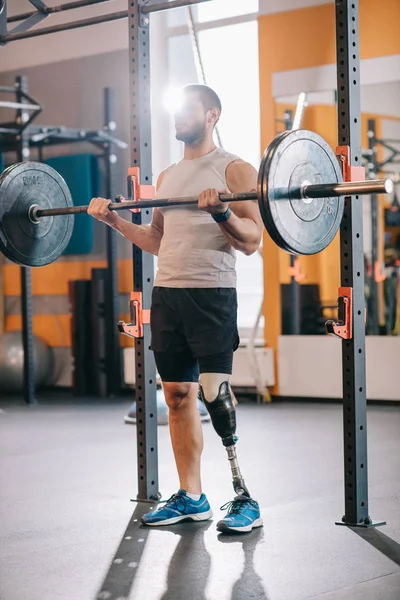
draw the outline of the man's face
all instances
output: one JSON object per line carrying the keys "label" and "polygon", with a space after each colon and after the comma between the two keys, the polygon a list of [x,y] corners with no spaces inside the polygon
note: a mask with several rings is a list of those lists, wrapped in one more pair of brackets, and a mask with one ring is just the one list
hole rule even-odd
{"label": "man's face", "polygon": [[198,145],[204,138],[207,125],[207,113],[197,93],[188,93],[184,95],[182,103],[178,110],[174,114],[176,133],[176,139],[190,146]]}

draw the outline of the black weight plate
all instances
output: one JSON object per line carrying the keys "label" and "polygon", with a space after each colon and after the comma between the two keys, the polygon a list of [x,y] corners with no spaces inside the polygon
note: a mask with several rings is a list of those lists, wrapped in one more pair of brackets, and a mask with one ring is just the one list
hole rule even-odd
{"label": "black weight plate", "polygon": [[269,210],[267,210],[268,204],[268,195],[266,201],[263,195],[263,188],[268,189],[263,184],[263,174],[265,170],[265,166],[268,162],[269,158],[273,152],[276,145],[277,145],[281,142],[281,138],[290,133],[290,131],[284,131],[275,138],[268,147],[269,152],[265,152],[261,162],[258,180],[259,182],[258,189],[259,205],[265,227],[270,236],[274,240],[275,244],[285,251],[292,254],[290,248],[286,246],[282,237],[277,235],[276,229]]}
{"label": "black weight plate", "polygon": [[267,188],[263,183],[264,177],[264,173],[266,169],[266,164],[269,164],[270,158],[273,153],[275,146],[280,143],[282,137],[288,134],[290,131],[285,131],[275,137],[265,151],[261,161],[258,176],[258,200],[260,213],[266,230],[275,243],[277,245],[283,249],[289,251],[288,249],[282,247],[282,240],[276,236],[274,225],[271,219],[270,212],[267,210],[268,200],[263,196]]}
{"label": "black weight plate", "polygon": [[344,210],[344,198],[299,199],[299,188],[305,183],[314,184],[342,182],[341,170],[335,154],[328,144],[318,135],[313,132],[304,130],[296,130],[281,133],[267,149],[261,163],[258,182],[259,205],[263,220],[267,230],[279,247],[288,252],[299,255],[307,255],[319,253],[330,244],[338,231]]}
{"label": "black weight plate", "polygon": [[41,218],[38,223],[33,223],[29,217],[29,210],[32,205],[38,205],[42,208],[73,207],[72,199],[67,185],[59,173],[46,164],[32,162],[26,162],[13,165],[4,171],[0,177],[0,249],[8,259],[22,266],[42,266],[52,263],[60,256],[68,244],[72,235],[74,220],[73,215],[67,215]]}

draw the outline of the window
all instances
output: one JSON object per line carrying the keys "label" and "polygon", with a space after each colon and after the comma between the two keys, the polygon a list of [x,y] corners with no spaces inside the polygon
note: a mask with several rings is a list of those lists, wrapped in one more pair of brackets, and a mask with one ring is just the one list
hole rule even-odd
{"label": "window", "polygon": [[212,21],[227,18],[235,17],[252,13],[257,13],[259,9],[259,0],[213,0],[213,1],[201,3],[197,7],[197,22],[203,22]]}
{"label": "window", "polygon": [[[246,160],[258,168],[260,160],[260,120],[258,54],[258,31],[256,22],[252,21],[219,28],[200,31],[198,35],[201,54],[208,85],[216,90],[221,99],[223,110],[218,128],[224,148]],[[187,84],[197,82],[197,73],[189,35],[171,37],[168,41],[169,87],[178,88]],[[171,134],[170,158],[172,162],[179,160],[182,154],[181,144]],[[226,52],[215,54],[215,48],[222,45],[226,48]],[[246,44],[237,43],[242,39],[246,39]],[[171,118],[171,131],[173,131],[173,124]]]}
{"label": "window", "polygon": [[[195,63],[189,35],[175,36],[168,39],[168,52],[169,80],[164,92],[176,89],[188,84],[197,82],[197,76]],[[169,140],[170,164],[179,161],[182,156],[182,144],[175,140],[175,133],[172,114],[170,116],[170,131]]]}
{"label": "window", "polygon": [[[260,159],[260,123],[258,46],[258,26],[256,21],[249,21],[210,29],[202,29],[197,33],[207,82],[220,96],[222,104],[222,114],[218,127],[223,147],[254,165],[258,170]],[[243,336],[253,325],[264,294],[263,286],[262,259],[258,252],[249,258],[238,252],[237,263],[239,307],[239,326]],[[169,80],[167,86],[174,88],[198,81],[193,52],[189,35],[169,37],[168,45]],[[251,12],[253,1],[248,1],[244,10],[244,3],[234,0],[227,1],[218,0],[198,6],[199,16],[204,19],[227,16],[226,5],[230,7],[229,16]],[[172,118],[170,124],[170,162],[174,162],[182,158],[182,145],[175,140]],[[224,52],[216,52],[216,48],[224,47]],[[212,13],[206,10],[222,11]]]}
{"label": "window", "polygon": [[[210,1],[206,1],[197,5],[192,5],[192,11],[195,21],[199,23],[206,23],[206,22],[232,18],[254,13],[258,13],[259,7],[259,0],[214,0]],[[167,23],[169,27],[177,27],[187,25],[187,7],[182,8],[175,9],[167,11]]]}
{"label": "window", "polygon": [[[218,28],[200,31],[198,37],[205,72],[208,85],[216,90],[221,99],[223,109],[221,119],[218,125],[224,148],[238,155],[258,168],[260,157],[260,116],[258,50],[258,26],[256,21],[252,21]],[[214,50],[219,47],[224,47],[226,51],[221,53]]]}

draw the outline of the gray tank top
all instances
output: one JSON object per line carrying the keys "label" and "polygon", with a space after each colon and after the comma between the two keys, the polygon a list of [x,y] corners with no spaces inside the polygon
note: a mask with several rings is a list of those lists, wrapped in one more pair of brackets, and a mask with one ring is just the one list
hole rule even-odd
{"label": "gray tank top", "polygon": [[[231,288],[236,287],[236,252],[226,241],[218,224],[214,222],[210,214],[200,210],[195,206],[174,206],[160,209],[164,220],[164,230],[158,254],[158,269],[155,281],[155,286],[178,288],[212,288],[216,287]],[[228,165],[239,158],[217,147],[213,152],[193,160],[182,160],[167,169],[157,193],[158,198],[197,196],[205,189],[214,188],[219,190],[227,188],[225,173]]]}

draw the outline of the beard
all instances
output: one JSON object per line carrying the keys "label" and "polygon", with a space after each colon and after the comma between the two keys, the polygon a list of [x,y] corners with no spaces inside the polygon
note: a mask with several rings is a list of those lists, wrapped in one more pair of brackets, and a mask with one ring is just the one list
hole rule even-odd
{"label": "beard", "polygon": [[205,136],[206,122],[196,124],[190,129],[181,132],[177,132],[175,136],[177,140],[182,142],[189,146],[197,146],[204,140]]}

